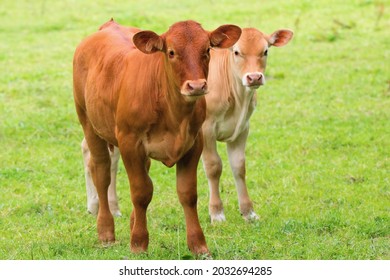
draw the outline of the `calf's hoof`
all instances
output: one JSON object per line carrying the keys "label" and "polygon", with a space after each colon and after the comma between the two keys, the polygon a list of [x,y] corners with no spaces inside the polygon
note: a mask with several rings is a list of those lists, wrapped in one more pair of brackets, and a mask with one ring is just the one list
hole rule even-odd
{"label": "calf's hoof", "polygon": [[108,248],[114,245],[115,243],[116,245],[116,241],[115,240],[113,241],[101,241],[101,246],[104,248]]}
{"label": "calf's hoof", "polygon": [[104,246],[108,246],[114,243],[115,243],[115,236],[114,232],[109,231],[101,232],[99,231],[98,233],[99,239],[102,245]]}
{"label": "calf's hoof", "polygon": [[130,249],[132,253],[137,254],[143,253],[147,252],[148,246],[148,241],[139,243],[131,242],[131,244]]}
{"label": "calf's hoof", "polygon": [[103,243],[106,244],[115,242],[115,231],[114,220],[111,214],[109,212],[109,215],[98,215],[97,222],[97,228],[99,240]]}
{"label": "calf's hoof", "polygon": [[147,252],[147,248],[143,247],[135,246],[131,246],[130,249],[133,254],[138,254],[145,253]]}
{"label": "calf's hoof", "polygon": [[210,253],[208,249],[204,235],[202,231],[200,230],[196,230],[192,232],[187,232],[187,243],[188,247],[192,253],[196,256],[200,256],[204,255],[204,256],[208,255],[211,257]]}
{"label": "calf's hoof", "polygon": [[146,252],[148,248],[149,240],[149,235],[148,231],[137,231],[133,230],[131,236],[131,246],[130,248],[132,253],[137,253],[135,254]]}
{"label": "calf's hoof", "polygon": [[245,221],[246,221],[250,222],[259,220],[259,216],[252,210],[247,213],[243,214],[242,215]]}
{"label": "calf's hoof", "polygon": [[209,214],[211,223],[217,223],[226,221],[226,216],[225,218],[223,207],[221,206],[209,206]]}
{"label": "calf's hoof", "polygon": [[211,223],[221,223],[226,221],[226,218],[223,212],[221,212],[216,214],[214,213],[215,214],[210,214],[210,219]]}
{"label": "calf's hoof", "polygon": [[212,260],[212,256],[207,247],[208,246],[201,246],[199,247],[193,248],[193,251],[192,251],[196,258],[196,259],[203,260]]}

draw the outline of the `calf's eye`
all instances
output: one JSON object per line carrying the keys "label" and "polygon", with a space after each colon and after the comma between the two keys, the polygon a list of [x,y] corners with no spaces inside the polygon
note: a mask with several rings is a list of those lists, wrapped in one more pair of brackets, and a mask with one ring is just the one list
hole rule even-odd
{"label": "calf's eye", "polygon": [[269,55],[268,54],[268,50],[269,49],[265,50],[264,55],[265,56]]}
{"label": "calf's eye", "polygon": [[172,50],[171,49],[168,53],[169,58],[173,58],[175,54],[176,53]]}

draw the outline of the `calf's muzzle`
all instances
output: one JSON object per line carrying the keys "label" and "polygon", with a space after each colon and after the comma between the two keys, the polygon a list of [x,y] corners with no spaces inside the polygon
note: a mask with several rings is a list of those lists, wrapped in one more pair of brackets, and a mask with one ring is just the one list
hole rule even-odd
{"label": "calf's muzzle", "polygon": [[247,87],[252,87],[257,88],[265,83],[265,79],[263,73],[259,72],[253,72],[251,73],[246,73],[243,78],[243,85]]}
{"label": "calf's muzzle", "polygon": [[182,94],[186,96],[198,96],[205,95],[207,92],[207,81],[204,79],[199,79],[197,80],[187,80],[183,85],[181,91]]}

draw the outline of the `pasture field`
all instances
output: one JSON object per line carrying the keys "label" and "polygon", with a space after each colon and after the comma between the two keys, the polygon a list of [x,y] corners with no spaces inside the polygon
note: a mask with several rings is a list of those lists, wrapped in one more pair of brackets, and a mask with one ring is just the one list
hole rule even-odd
{"label": "pasture field", "polygon": [[86,212],[86,197],[80,144],[83,135],[75,113],[72,92],[72,60],[74,49],[82,39],[112,17],[121,24],[137,26],[163,33],[174,22],[187,19],[199,21],[205,29],[211,30],[222,24],[230,23],[245,27],[253,26],[269,34],[280,28],[294,29],[295,36],[290,44],[280,49],[271,48],[266,72],[267,84],[258,90],[258,107],[251,120],[251,128],[247,150],[247,177],[249,191],[261,220],[247,224],[239,215],[234,183],[223,144],[218,146],[225,165],[221,185],[227,223],[210,225],[208,214],[208,187],[201,163],[198,174],[198,211],[208,245],[214,259],[373,259],[390,259],[390,2],[386,0],[343,0],[219,1],[131,1],[78,1],[72,0],[52,1],[2,0],[0,6],[0,234],[0,259],[192,259],[186,244],[184,216],[175,191],[175,171],[157,162],[152,162],[151,177],[154,183],[154,196],[148,212],[150,243],[148,253],[133,255],[129,249],[129,216],[132,209],[127,178],[121,163],[118,178],[118,190],[123,217],[115,219],[117,244],[104,249],[97,240],[95,218]]}

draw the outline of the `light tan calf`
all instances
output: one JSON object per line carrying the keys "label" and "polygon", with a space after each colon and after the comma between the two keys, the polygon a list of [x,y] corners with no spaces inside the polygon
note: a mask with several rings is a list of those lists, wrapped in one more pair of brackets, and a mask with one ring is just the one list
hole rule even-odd
{"label": "light tan calf", "polygon": [[265,83],[264,73],[266,66],[268,51],[271,46],[281,47],[287,44],[294,34],[289,30],[278,30],[271,35],[267,35],[253,28],[243,28],[241,38],[232,48],[223,50],[212,49],[208,79],[209,92],[206,96],[207,111],[206,120],[202,127],[204,135],[204,146],[202,157],[209,184],[210,192],[209,211],[212,222],[225,220],[224,212],[219,190],[220,177],[222,172],[222,163],[217,151],[217,141],[226,142],[229,160],[236,184],[240,211],[245,220],[259,219],[254,211],[252,202],[248,194],[245,177],[245,149],[249,128],[249,120],[256,106],[256,89]]}

